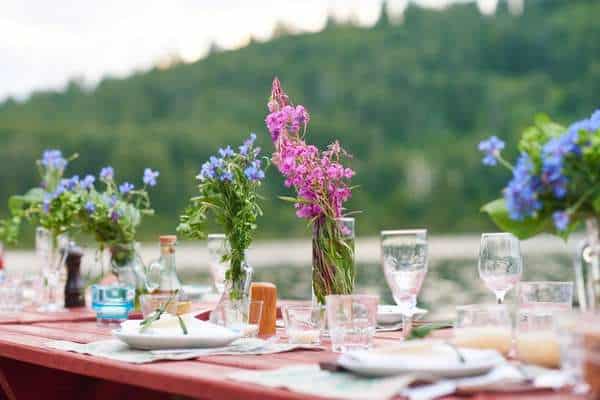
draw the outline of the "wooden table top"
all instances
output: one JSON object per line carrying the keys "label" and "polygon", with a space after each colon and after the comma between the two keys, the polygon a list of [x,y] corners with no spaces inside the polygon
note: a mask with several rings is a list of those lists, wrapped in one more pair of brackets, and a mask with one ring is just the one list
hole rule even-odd
{"label": "wooden table top", "polygon": [[[0,319],[0,356],[50,368],[125,384],[141,386],[149,389],[196,398],[238,399],[243,398],[249,400],[304,399],[308,396],[281,389],[266,388],[262,386],[228,380],[226,375],[239,370],[251,370],[272,369],[290,365],[333,361],[338,356],[330,351],[297,351],[270,355],[250,356],[210,356],[188,361],[174,361],[137,365],[47,348],[43,344],[51,340],[65,340],[84,343],[111,338],[111,328],[97,326],[95,321],[90,319],[90,310],[78,309],[54,315],[50,318],[47,314],[35,315],[26,313],[24,317],[9,319]],[[470,398],[480,399],[518,399],[522,400],[563,399],[579,399],[578,397],[549,391],[504,394],[482,393]],[[400,340],[400,333],[377,334],[374,345],[379,345]]]}

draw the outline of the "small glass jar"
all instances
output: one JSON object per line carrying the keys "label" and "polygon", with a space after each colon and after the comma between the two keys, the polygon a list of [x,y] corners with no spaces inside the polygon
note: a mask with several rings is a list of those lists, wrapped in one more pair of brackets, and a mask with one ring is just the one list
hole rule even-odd
{"label": "small glass jar", "polygon": [[135,289],[128,285],[92,285],[92,309],[96,310],[97,323],[100,325],[117,325],[128,318],[129,313],[134,309]]}

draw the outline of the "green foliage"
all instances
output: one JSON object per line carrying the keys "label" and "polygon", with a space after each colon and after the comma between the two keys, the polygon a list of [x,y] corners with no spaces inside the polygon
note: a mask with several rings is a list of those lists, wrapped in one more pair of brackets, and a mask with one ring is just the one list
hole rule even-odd
{"label": "green foliage", "polygon": [[501,198],[493,201],[483,206],[482,211],[488,214],[492,219],[496,225],[504,231],[513,233],[514,235],[523,240],[544,232],[554,233],[551,216],[539,216],[535,218],[526,218],[522,221],[519,221],[511,219],[507,208],[504,199]]}
{"label": "green foliage", "polygon": [[[482,169],[475,145],[490,133],[495,133],[508,143],[515,143],[533,114],[544,111],[559,121],[575,121],[597,108],[600,89],[600,2],[591,0],[527,1],[523,16],[510,15],[501,1],[496,17],[482,17],[474,3],[453,5],[440,12],[409,6],[402,24],[386,23],[372,29],[333,24],[321,33],[284,36],[235,51],[217,52],[193,64],[181,64],[167,70],[154,69],[125,79],[105,78],[93,91],[72,82],[62,93],[38,92],[25,102],[7,101],[0,108],[0,201],[38,185],[32,166],[42,148],[53,147],[69,152],[79,151],[83,154],[69,168],[80,175],[112,164],[123,179],[131,179],[150,162],[162,175],[152,201],[158,215],[140,227],[142,238],[155,238],[156,234],[174,229],[178,217],[197,188],[194,181],[202,161],[224,143],[237,142],[250,130],[257,132],[262,148],[272,148],[264,126],[266,94],[274,75],[279,75],[297,104],[305,104],[312,115],[310,140],[321,147],[338,138],[354,156],[351,167],[358,172],[352,181],[361,186],[347,206],[365,212],[357,221],[358,235],[375,234],[383,228],[426,226],[433,232],[459,232],[492,229],[489,219],[477,211],[483,203],[497,197],[509,173]],[[263,186],[265,215],[258,233],[264,237],[307,235],[306,227],[277,196],[292,194],[282,191],[282,177],[271,169]]]}

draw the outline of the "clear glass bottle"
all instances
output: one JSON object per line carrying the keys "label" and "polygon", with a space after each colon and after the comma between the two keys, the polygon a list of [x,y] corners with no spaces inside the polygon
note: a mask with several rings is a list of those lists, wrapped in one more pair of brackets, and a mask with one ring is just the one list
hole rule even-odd
{"label": "clear glass bottle", "polygon": [[175,256],[177,239],[175,235],[164,235],[160,237],[160,258],[150,264],[146,279],[146,284],[148,291],[152,293],[171,294],[181,289],[181,284],[176,272],[176,265]]}

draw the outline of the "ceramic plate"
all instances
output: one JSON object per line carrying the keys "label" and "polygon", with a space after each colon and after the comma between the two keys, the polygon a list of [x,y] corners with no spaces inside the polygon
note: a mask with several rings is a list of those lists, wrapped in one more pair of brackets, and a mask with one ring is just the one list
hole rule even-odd
{"label": "ceramic plate", "polygon": [[[402,321],[402,308],[398,306],[394,305],[379,305],[377,315],[377,323],[382,325],[398,323]],[[417,307],[415,310],[414,319],[418,320],[424,316],[427,312],[427,310]]]}
{"label": "ceramic plate", "polygon": [[119,329],[112,331],[113,335],[133,348],[147,350],[173,349],[188,348],[209,348],[226,346],[235,340],[241,337],[241,335],[226,328],[207,323],[206,329],[190,329],[188,336],[182,333],[170,332],[165,333],[150,329],[147,332],[139,333],[139,323],[142,321],[124,321],[128,326],[123,326]]}
{"label": "ceramic plate", "polygon": [[349,353],[343,354],[338,360],[339,365],[357,374],[372,377],[381,377],[405,374],[416,374],[423,377],[440,378],[456,378],[480,375],[488,372],[498,365],[505,363],[505,359],[497,352],[492,350],[460,349],[461,353],[465,359],[464,363],[458,359],[452,349],[429,354],[397,354]]}

